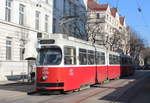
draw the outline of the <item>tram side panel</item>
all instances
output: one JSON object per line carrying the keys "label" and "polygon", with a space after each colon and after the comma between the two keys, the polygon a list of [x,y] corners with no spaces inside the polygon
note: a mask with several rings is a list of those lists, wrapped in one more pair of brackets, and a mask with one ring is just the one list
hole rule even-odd
{"label": "tram side panel", "polygon": [[120,77],[120,66],[118,65],[114,66],[108,66],[108,79],[115,79],[119,77]]}
{"label": "tram side panel", "polygon": [[125,56],[123,58],[122,56],[121,67],[121,76],[128,76],[134,74],[135,70],[134,69],[133,59],[131,57]]}
{"label": "tram side panel", "polygon": [[120,57],[118,55],[114,54],[109,54],[109,58],[108,69],[108,79],[115,79],[120,77],[120,72],[121,74],[120,68],[121,70],[120,65]]}
{"label": "tram side panel", "polygon": [[97,77],[97,82],[100,83],[104,82],[107,78],[107,74],[108,76],[107,71],[107,66],[97,66],[97,75],[96,79]]}
{"label": "tram side panel", "polygon": [[128,74],[128,67],[124,65],[121,65],[121,76],[127,76]]}
{"label": "tram side panel", "polygon": [[60,80],[61,78],[64,83],[64,87],[63,90],[66,91],[77,89],[79,88],[79,81],[75,80],[78,78],[77,73],[77,68],[75,67],[63,67],[61,71],[60,72]]}
{"label": "tram side panel", "polygon": [[67,74],[66,74],[67,76],[65,80],[65,85],[64,90],[66,91],[71,90],[78,89],[83,86],[86,85],[95,84],[95,76],[96,72],[94,71],[96,71],[94,66],[87,66],[83,67],[77,67],[73,68],[73,67],[65,69],[67,70]]}

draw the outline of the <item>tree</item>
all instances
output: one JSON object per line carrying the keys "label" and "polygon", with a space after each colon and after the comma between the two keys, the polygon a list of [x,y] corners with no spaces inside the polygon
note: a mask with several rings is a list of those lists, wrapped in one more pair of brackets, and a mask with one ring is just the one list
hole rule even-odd
{"label": "tree", "polygon": [[62,26],[63,32],[64,34],[68,34],[68,35],[76,37],[84,40],[91,41],[94,43],[95,43],[96,39],[95,41],[95,36],[100,33],[101,33],[101,30],[100,23],[104,22],[102,20],[96,21],[95,18],[91,18],[90,15],[90,11],[86,11],[86,10],[84,11],[80,11],[80,13],[73,16],[66,16],[62,17],[61,21],[64,23],[61,23],[61,28]]}
{"label": "tree", "polygon": [[142,52],[142,49],[143,51],[145,47],[144,40],[141,39],[141,38],[136,31],[135,31],[131,28],[128,29],[128,30],[130,34],[130,39],[129,43],[130,47],[130,52],[129,50],[130,53],[129,54],[133,57],[134,57],[135,60],[138,65],[140,61],[140,56]]}

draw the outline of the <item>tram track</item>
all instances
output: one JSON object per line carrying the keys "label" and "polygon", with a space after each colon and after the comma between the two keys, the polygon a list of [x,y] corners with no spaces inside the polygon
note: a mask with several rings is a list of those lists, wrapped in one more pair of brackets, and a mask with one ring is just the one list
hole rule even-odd
{"label": "tram track", "polygon": [[140,80],[136,81],[133,85],[128,88],[127,89],[127,90],[121,93],[117,96],[116,95],[116,99],[115,97],[111,102],[108,103],[114,103],[119,100],[122,96],[128,92],[128,90],[132,89],[133,88],[135,87],[133,86],[140,84],[138,83],[144,82],[149,76],[150,78],[150,74],[146,74],[148,75],[141,75],[143,76]]}
{"label": "tram track", "polygon": [[[108,91],[112,89],[117,89],[119,84],[126,83],[124,84],[128,84],[130,82],[134,82],[131,80],[130,80],[127,82],[123,81],[116,83],[113,85],[111,85],[111,88],[110,88],[106,86],[106,89],[102,90],[103,91],[98,91],[94,93],[89,95],[86,97],[79,100],[73,103],[81,103],[94,96],[104,92]],[[130,87],[129,85],[129,88],[126,88],[129,89],[130,89],[135,85],[142,81],[147,77],[150,75],[148,74],[146,75],[144,74],[140,75],[139,75],[135,78],[143,77],[143,78],[137,81],[135,81],[137,83],[135,83]],[[119,99],[126,91],[126,89],[124,91],[122,91],[124,92],[117,95],[112,99],[114,100],[110,100],[112,101],[108,103],[113,103]]]}
{"label": "tram track", "polygon": [[[111,89],[113,89],[106,86],[104,90],[104,87],[103,90],[97,90],[101,88],[101,85],[99,88],[95,87],[93,89],[93,87],[89,89],[77,92],[71,93],[72,94],[61,95],[60,97],[60,95],[53,98],[51,98],[41,102],[37,102],[40,103],[55,103],[53,102],[57,103],[59,102],[56,100],[64,101],[66,102],[60,102],[63,103],[69,103],[71,101],[73,103],[81,103],[86,100],[89,99],[89,98],[101,93],[105,92]],[[114,83],[112,84],[114,85],[112,85],[114,89],[118,88],[117,85],[121,84],[119,83],[124,83],[124,81],[120,81],[122,82]]]}
{"label": "tram track", "polygon": [[[82,90],[78,92],[75,92],[66,94],[54,95],[46,95],[42,97],[44,98],[40,97],[42,99],[35,100],[38,101],[33,103],[70,103],[71,100],[71,103],[80,103],[84,102],[88,101],[88,99],[93,97],[99,95],[103,94],[104,92],[116,90],[116,89],[121,87],[121,85],[119,84],[126,85],[124,84],[129,84],[130,82],[134,82],[133,81],[133,79],[129,79],[132,78],[134,77],[130,76],[132,77],[123,79],[113,81],[113,79],[110,83],[104,84],[89,88],[89,89]],[[33,98],[37,98],[39,96],[41,96],[40,95],[36,93],[37,94],[31,95],[26,95],[26,93],[23,93],[23,94],[10,97],[6,98],[8,97],[0,99],[0,103],[17,103],[15,102],[14,101],[30,99],[32,101]],[[136,75],[134,78],[134,79],[138,79],[136,80],[138,81],[134,81],[135,82],[137,82],[132,85],[134,85],[139,82],[144,80],[145,78],[149,76],[149,73],[143,73]],[[109,100],[112,101],[107,103],[113,103],[117,101],[126,91],[125,89],[124,91],[118,94],[114,97]],[[134,86],[131,86],[131,88],[126,88],[128,89],[130,89]]]}
{"label": "tram track", "polygon": [[120,81],[122,82],[116,83],[110,87],[106,86],[107,87],[104,86],[105,89],[104,89],[100,91],[96,90],[96,92],[87,96],[87,97],[81,99],[73,103],[81,103],[86,100],[89,99],[89,98],[99,94],[103,93],[112,89],[113,88],[114,89],[119,88],[116,86],[122,83],[124,83],[124,81]]}

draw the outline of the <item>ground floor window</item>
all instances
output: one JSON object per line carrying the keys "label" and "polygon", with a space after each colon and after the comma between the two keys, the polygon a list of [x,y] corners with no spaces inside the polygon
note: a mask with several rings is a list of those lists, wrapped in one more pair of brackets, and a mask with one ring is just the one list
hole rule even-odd
{"label": "ground floor window", "polygon": [[12,58],[12,38],[8,37],[6,39],[6,60],[11,60]]}

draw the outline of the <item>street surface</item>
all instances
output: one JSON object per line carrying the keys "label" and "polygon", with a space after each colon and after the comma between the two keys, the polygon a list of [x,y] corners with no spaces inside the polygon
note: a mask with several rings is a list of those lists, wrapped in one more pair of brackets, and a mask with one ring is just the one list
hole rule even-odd
{"label": "street surface", "polygon": [[0,103],[150,103],[150,95],[148,95],[150,92],[150,80],[146,78],[150,78],[150,71],[136,71],[135,75],[125,78],[117,80],[112,80],[111,82],[101,85],[96,85],[88,89],[82,90],[82,91],[65,94],[57,95],[41,95],[37,93],[32,95],[27,95],[27,92],[32,91],[34,91],[34,85],[28,84],[1,84],[0,87]]}

